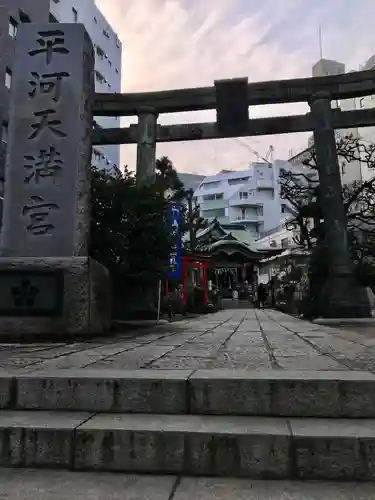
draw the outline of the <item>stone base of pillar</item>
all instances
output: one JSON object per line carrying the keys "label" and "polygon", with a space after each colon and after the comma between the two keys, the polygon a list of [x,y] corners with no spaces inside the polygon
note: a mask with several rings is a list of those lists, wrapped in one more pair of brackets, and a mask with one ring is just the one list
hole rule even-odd
{"label": "stone base of pillar", "polygon": [[111,316],[111,299],[110,278],[108,270],[93,259],[86,257],[58,258],[22,258],[2,257],[0,261],[0,336],[28,337],[67,338],[75,336],[91,336],[107,332],[110,328]]}
{"label": "stone base of pillar", "polygon": [[353,277],[342,276],[329,279],[324,288],[322,294],[322,312],[321,316],[324,318],[371,318],[371,309],[366,288],[360,286]]}

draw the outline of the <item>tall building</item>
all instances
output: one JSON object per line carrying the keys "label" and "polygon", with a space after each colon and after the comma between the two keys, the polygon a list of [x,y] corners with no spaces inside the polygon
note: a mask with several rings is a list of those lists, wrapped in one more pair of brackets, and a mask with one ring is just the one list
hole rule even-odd
{"label": "tall building", "polygon": [[[7,140],[9,93],[12,77],[12,60],[14,52],[16,35],[20,25],[25,22],[36,22],[41,23],[54,22],[71,23],[78,22],[84,24],[93,42],[95,51],[95,83],[97,92],[121,92],[121,69],[122,45],[117,35],[97,7],[94,0],[2,0],[0,8],[0,76],[1,80],[0,89],[0,123],[1,127],[0,136],[1,141],[0,152],[0,192],[4,182],[4,176],[5,156]],[[93,152],[92,164],[101,169],[111,170],[120,167],[120,146],[115,146],[94,147]],[[116,117],[99,117],[94,119],[99,127],[119,127],[120,120]]]}
{"label": "tall building", "polygon": [[247,229],[255,239],[265,232],[278,226],[281,220],[291,214],[291,208],[286,201],[280,198],[280,183],[279,178],[282,170],[300,170],[300,168],[282,160],[276,160],[272,163],[253,163],[247,170],[235,171],[222,171],[215,175],[206,177],[195,192],[194,197],[199,205],[201,217],[211,221],[216,218],[221,224],[246,225]]}
{"label": "tall building", "polygon": [[342,74],[345,73],[345,64],[337,61],[325,59],[323,58],[313,65],[312,70],[312,76],[317,77]]}
{"label": "tall building", "polygon": [[5,160],[8,132],[8,118],[9,96],[12,77],[12,63],[15,47],[15,40],[19,26],[23,23],[36,22],[48,22],[49,10],[49,0],[9,0],[2,0],[0,8],[0,98],[0,137],[1,141],[0,148],[0,195],[3,196],[4,174]]}
{"label": "tall building", "polygon": [[[345,159],[339,157],[339,164],[342,184],[350,184],[356,181],[363,181],[362,166],[362,162],[354,160],[350,162],[350,166]],[[330,76],[342,74],[346,73],[345,64],[337,61],[325,59],[320,59],[312,68],[312,76],[317,77]],[[357,109],[356,99],[344,99],[346,100],[332,101],[332,108],[339,108],[344,111],[347,111]],[[360,132],[356,127],[351,129],[336,130],[337,137],[342,137],[350,135],[358,139]],[[313,139],[309,146],[309,147],[313,146]]]}
{"label": "tall building", "polygon": [[[95,88],[97,93],[121,93],[121,73],[122,45],[118,36],[96,5],[94,0],[50,0],[50,21],[65,23],[83,23],[94,45],[95,53]],[[120,168],[120,146],[94,146],[92,164],[98,168],[110,171]],[[120,127],[120,119],[116,117],[94,117],[96,124],[101,128]]]}

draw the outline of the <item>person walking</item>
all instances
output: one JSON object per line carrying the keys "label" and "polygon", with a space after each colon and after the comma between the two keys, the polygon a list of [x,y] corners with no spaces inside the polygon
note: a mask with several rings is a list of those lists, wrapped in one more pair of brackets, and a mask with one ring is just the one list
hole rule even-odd
{"label": "person walking", "polygon": [[268,293],[266,287],[263,283],[260,283],[258,286],[258,298],[259,308],[264,308]]}

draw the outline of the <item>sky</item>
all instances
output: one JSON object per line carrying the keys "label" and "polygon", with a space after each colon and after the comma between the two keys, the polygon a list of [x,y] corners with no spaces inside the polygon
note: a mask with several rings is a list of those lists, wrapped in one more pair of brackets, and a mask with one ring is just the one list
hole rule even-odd
{"label": "sky", "polygon": [[[114,28],[123,44],[122,92],[141,92],[205,86],[213,86],[214,80],[223,78],[248,77],[250,81],[276,80],[311,76],[311,67],[320,58],[319,25],[321,25],[323,57],[344,62],[348,70],[358,70],[375,51],[375,0],[245,0],[96,0],[97,4]],[[243,169],[257,158],[251,149],[265,157],[271,144],[274,148],[273,159],[284,159],[306,147],[309,134],[291,134],[256,138],[216,140],[157,144],[157,156],[167,155],[178,170],[209,175],[224,169]],[[302,103],[250,108],[250,117],[302,114],[308,111],[308,106]],[[215,111],[177,113],[160,116],[158,123],[165,124],[216,121]],[[136,157],[136,145],[122,146],[122,164],[135,169]],[[122,126],[137,122],[135,117],[122,120]]]}

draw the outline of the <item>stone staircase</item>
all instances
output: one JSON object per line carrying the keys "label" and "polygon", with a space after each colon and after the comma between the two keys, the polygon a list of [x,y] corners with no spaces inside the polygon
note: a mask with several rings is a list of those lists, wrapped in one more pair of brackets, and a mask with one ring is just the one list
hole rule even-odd
{"label": "stone staircase", "polygon": [[362,371],[308,372],[267,371],[263,372],[216,370],[190,372],[181,370],[93,371],[83,369],[18,375],[0,374],[0,467],[36,467],[193,475],[288,479],[375,480],[375,375]]}

